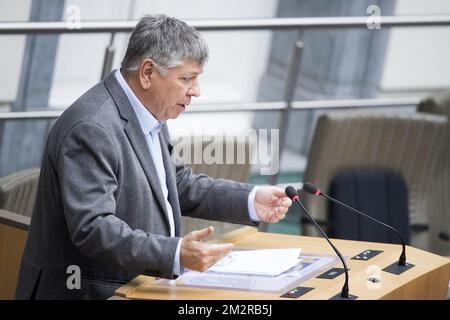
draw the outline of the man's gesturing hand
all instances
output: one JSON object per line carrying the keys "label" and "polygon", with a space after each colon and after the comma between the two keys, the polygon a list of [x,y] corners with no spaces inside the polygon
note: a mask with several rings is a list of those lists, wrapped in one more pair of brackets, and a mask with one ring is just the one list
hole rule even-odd
{"label": "man's gesturing hand", "polygon": [[213,234],[214,230],[212,226],[207,227],[207,228],[191,232],[182,239],[180,253],[180,263],[182,267],[197,271],[203,272],[230,253],[234,245],[230,243],[222,244],[207,244],[202,242],[202,239],[205,239]]}
{"label": "man's gesturing hand", "polygon": [[286,195],[283,189],[273,186],[265,186],[263,187],[258,187],[256,191],[255,200],[255,206],[256,212],[260,220],[264,222],[275,223],[285,218],[285,216],[289,208],[292,204],[292,201]]}

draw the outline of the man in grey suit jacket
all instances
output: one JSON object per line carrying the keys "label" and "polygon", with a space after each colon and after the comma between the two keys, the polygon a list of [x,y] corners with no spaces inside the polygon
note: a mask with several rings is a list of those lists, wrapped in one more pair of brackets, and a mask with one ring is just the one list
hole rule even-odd
{"label": "man in grey suit jacket", "polygon": [[[37,198],[22,262],[16,293],[18,299],[104,299],[110,297],[117,288],[140,274],[169,278],[175,278],[185,268],[203,272],[230,252],[233,244],[206,244],[201,241],[213,233],[212,227],[192,232],[184,237],[180,237],[180,215],[255,225],[259,221],[276,222],[284,217],[291,203],[281,188],[255,186],[221,179],[215,180],[205,175],[194,175],[190,169],[171,156],[168,130],[165,121],[175,118],[190,104],[191,98],[199,96],[198,78],[208,55],[207,46],[198,32],[179,20],[159,15],[144,17],[133,30],[121,69],[112,72],[106,79],[89,90],[62,114],[51,129],[42,162]],[[75,271],[81,276],[79,284],[70,277]]]}

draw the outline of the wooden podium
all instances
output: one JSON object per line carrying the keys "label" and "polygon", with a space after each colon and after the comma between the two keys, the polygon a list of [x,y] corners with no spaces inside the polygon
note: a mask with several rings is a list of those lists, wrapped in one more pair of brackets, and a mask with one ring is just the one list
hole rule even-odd
{"label": "wooden podium", "polygon": [[[401,251],[401,245],[342,240],[332,240],[344,256],[350,257],[347,261],[349,272],[349,282],[350,294],[355,295],[360,299],[442,299],[446,298],[450,277],[450,259],[408,246],[406,249],[407,261],[415,266],[398,275],[382,271],[386,267],[398,261]],[[116,291],[114,298],[137,299],[180,300],[270,300],[278,299],[287,300],[296,300],[291,298],[280,298],[283,293],[268,293],[226,290],[218,290],[187,287],[156,286],[151,283],[156,279],[148,276],[139,276],[134,279]],[[229,242],[234,243],[236,248],[255,249],[288,248],[302,248],[302,253],[317,254],[335,254],[325,239],[321,238],[257,232],[256,228],[244,227],[208,242],[212,243]],[[346,275],[342,274],[333,279],[312,278],[300,284],[301,287],[309,287],[314,289],[296,299],[326,300],[340,293]],[[356,260],[350,259],[369,249],[384,251],[367,260]],[[368,280],[377,270],[379,282],[375,285]],[[341,264],[334,266],[341,268]]]}

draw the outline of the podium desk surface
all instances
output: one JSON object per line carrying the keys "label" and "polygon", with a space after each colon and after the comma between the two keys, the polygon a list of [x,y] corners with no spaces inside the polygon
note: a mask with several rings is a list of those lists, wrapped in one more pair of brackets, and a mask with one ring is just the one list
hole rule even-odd
{"label": "podium desk surface", "polygon": [[[446,299],[450,277],[450,259],[409,246],[406,247],[407,263],[412,263],[413,267],[398,275],[383,271],[384,268],[398,261],[402,249],[400,244],[391,244],[331,239],[344,257],[350,257],[346,261],[349,271],[349,293],[361,299],[377,300],[382,299]],[[229,289],[215,289],[153,285],[155,278],[142,275],[137,277],[118,289],[115,294],[114,298],[139,299],[177,300],[296,300],[291,298],[284,298],[280,297],[284,292],[269,293],[233,290]],[[253,249],[302,248],[302,254],[334,254],[333,250],[323,238],[290,235],[258,232],[256,228],[250,227],[244,227],[226,234],[219,238],[208,241],[208,243],[219,243],[228,242],[236,244],[234,248]],[[346,276],[342,274],[333,279],[312,278],[300,284],[300,286],[314,289],[296,299],[326,300],[340,293]],[[368,249],[384,251],[369,260],[356,260],[350,259]],[[379,283],[370,282],[368,278],[379,278]],[[342,268],[340,264],[335,266]]]}

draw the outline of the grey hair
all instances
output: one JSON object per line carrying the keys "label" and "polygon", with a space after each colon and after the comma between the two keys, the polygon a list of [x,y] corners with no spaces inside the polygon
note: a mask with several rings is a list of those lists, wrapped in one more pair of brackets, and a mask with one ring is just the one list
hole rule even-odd
{"label": "grey hair", "polygon": [[131,34],[125,56],[121,64],[121,68],[127,72],[134,72],[138,70],[143,59],[150,58],[155,62],[155,66],[163,77],[166,75],[169,68],[175,67],[181,64],[183,60],[190,60],[195,62],[202,66],[205,64],[208,58],[208,48],[205,41],[197,30],[181,21],[164,15],[146,15],[141,19],[133,30]]}

